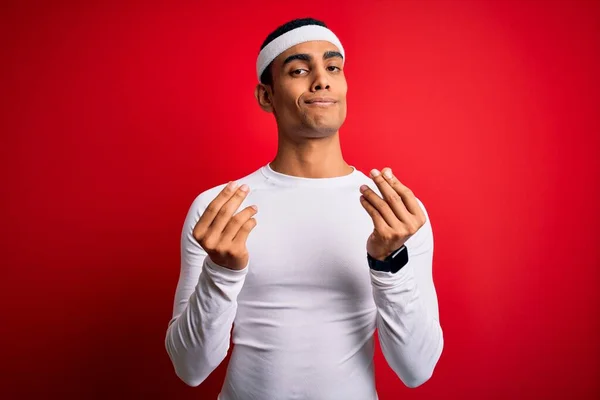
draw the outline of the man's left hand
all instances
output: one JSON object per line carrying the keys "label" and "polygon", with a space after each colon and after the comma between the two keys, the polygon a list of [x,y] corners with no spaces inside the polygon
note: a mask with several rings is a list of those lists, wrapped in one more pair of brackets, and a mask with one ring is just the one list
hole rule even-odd
{"label": "man's left hand", "polygon": [[419,205],[412,191],[401,183],[392,173],[391,169],[386,167],[380,172],[374,168],[371,172],[371,176],[383,196],[384,199],[366,185],[361,186],[360,190],[362,194],[360,200],[362,205],[371,217],[374,224],[374,231],[369,237],[367,243],[367,253],[377,260],[383,260],[400,247],[426,223],[426,217]]}

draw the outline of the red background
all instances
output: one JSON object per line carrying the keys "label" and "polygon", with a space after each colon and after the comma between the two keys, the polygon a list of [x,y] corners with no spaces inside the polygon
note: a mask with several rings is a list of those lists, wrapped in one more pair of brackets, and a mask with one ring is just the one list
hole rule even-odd
{"label": "red background", "polygon": [[215,399],[224,376],[225,362],[198,388],[189,388],[176,378],[163,345],[179,271],[179,237],[184,217],[194,197],[205,189],[248,174],[273,159],[276,148],[276,129],[272,116],[259,110],[253,97],[255,61],[260,43],[273,28],[291,18],[311,16],[325,20],[341,39],[347,51],[348,117],[340,135],[346,160],[363,171],[390,166],[428,207],[435,235],[434,272],[446,345],[432,380],[416,390],[406,389],[376,352],[377,383],[381,400],[404,398],[595,398],[600,394],[599,307],[598,197],[600,134],[600,3],[596,1],[559,2],[525,1],[368,1],[351,2],[231,2],[107,5],[100,2],[80,4],[3,3],[1,28],[2,291],[2,350],[0,378],[2,398],[114,398]]}

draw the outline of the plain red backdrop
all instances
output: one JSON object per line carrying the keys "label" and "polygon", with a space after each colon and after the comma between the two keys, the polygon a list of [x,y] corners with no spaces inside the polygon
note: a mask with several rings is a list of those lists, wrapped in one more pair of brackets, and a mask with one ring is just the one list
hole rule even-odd
{"label": "plain red backdrop", "polygon": [[225,373],[225,362],[199,388],[189,388],[177,379],[163,347],[179,270],[179,237],[186,210],[199,192],[250,173],[274,158],[277,131],[272,116],[259,110],[253,97],[255,61],[260,43],[273,28],[292,18],[310,16],[325,20],[341,39],[347,52],[348,118],[340,133],[346,160],[363,171],[389,166],[427,205],[435,235],[434,273],[446,346],[433,378],[419,389],[406,389],[390,369],[378,349],[376,356],[377,384],[381,400],[452,398],[595,398],[600,394],[599,295],[600,259],[597,245],[600,130],[600,3],[596,1],[366,1],[346,2],[184,2],[108,4],[101,2],[78,4],[2,3],[1,52],[2,268],[2,361],[0,374],[2,398],[114,398],[215,399]]}

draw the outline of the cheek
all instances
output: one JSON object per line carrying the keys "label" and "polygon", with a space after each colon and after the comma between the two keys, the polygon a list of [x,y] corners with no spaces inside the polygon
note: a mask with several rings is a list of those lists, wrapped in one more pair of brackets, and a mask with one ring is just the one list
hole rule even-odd
{"label": "cheek", "polygon": [[296,96],[292,94],[291,94],[284,100],[286,103],[282,105],[284,106],[287,111],[290,115],[297,115],[303,112],[299,104],[299,97],[301,96]]}
{"label": "cheek", "polygon": [[297,108],[298,100],[303,92],[299,91],[289,84],[286,88],[279,88],[279,94],[276,101],[279,106],[283,108],[289,109],[293,109]]}
{"label": "cheek", "polygon": [[345,99],[348,89],[348,87],[345,81],[346,80],[344,80],[340,87],[340,92],[344,98]]}
{"label": "cheek", "polygon": [[282,96],[281,91],[273,100],[273,102],[275,109],[282,111],[283,111],[290,108],[289,107],[290,100],[286,94],[286,96]]}

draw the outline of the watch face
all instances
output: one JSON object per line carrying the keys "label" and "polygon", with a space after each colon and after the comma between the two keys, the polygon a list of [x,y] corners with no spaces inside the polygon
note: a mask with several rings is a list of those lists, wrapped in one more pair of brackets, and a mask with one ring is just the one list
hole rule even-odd
{"label": "watch face", "polygon": [[402,252],[406,250],[406,248],[403,244],[403,246],[391,254],[390,258],[394,258],[396,257]]}
{"label": "watch face", "polygon": [[393,259],[395,260],[391,262],[391,272],[394,273],[398,272],[404,265],[405,264],[396,261],[396,259]]}
{"label": "watch face", "polygon": [[369,267],[374,270],[378,271],[395,273],[399,271],[402,267],[408,263],[408,252],[406,247],[402,246],[399,250],[395,252],[384,261],[374,259],[368,255],[368,259]]}
{"label": "watch face", "polygon": [[395,273],[408,263],[408,253],[407,248],[403,246],[403,249],[393,257],[392,262],[392,272]]}

